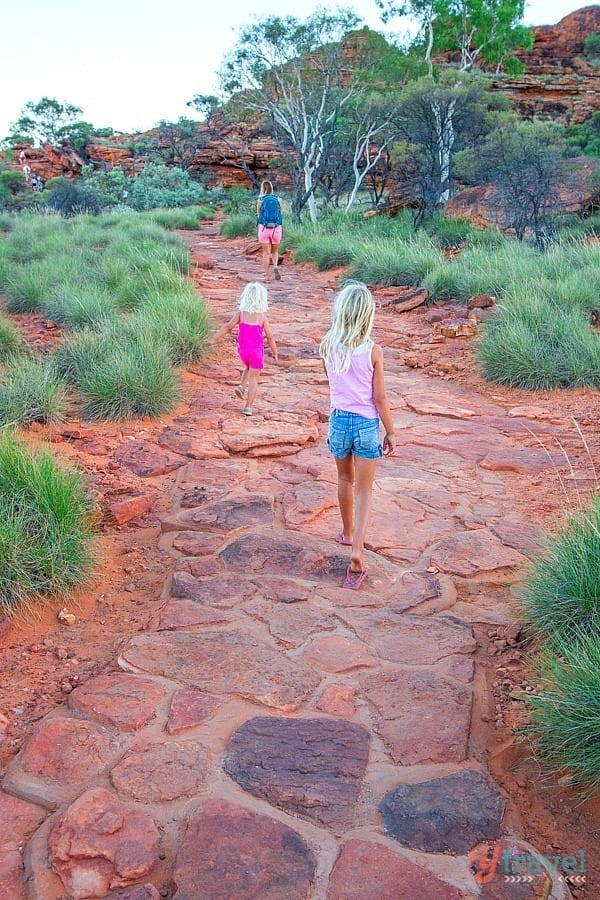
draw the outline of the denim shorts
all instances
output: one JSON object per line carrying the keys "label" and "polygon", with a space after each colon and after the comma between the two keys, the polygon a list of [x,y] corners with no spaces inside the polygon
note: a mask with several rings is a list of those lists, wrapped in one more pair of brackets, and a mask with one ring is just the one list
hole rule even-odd
{"label": "denim shorts", "polygon": [[379,418],[367,418],[355,413],[338,410],[333,410],[329,419],[328,446],[333,456],[339,459],[344,459],[351,453],[358,457],[366,459],[377,459],[383,456],[382,446],[379,440]]}

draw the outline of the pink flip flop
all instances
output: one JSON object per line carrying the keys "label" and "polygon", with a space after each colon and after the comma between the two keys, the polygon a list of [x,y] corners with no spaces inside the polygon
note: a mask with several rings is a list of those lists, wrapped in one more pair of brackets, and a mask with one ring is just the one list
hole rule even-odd
{"label": "pink flip flop", "polygon": [[368,571],[366,567],[363,567],[360,572],[356,572],[351,569],[350,565],[348,565],[344,587],[354,590],[358,590],[362,584],[367,575]]}
{"label": "pink flip flop", "polygon": [[351,540],[346,540],[344,537],[343,531],[341,531],[336,538],[336,542],[340,544],[348,546],[352,546],[353,541]]}

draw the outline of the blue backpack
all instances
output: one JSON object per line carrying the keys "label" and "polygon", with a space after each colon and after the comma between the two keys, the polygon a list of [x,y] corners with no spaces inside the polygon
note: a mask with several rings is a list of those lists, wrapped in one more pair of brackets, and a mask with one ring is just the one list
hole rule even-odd
{"label": "blue backpack", "polygon": [[274,194],[269,194],[262,197],[260,212],[258,219],[258,223],[268,228],[273,228],[282,224],[282,216],[278,198]]}

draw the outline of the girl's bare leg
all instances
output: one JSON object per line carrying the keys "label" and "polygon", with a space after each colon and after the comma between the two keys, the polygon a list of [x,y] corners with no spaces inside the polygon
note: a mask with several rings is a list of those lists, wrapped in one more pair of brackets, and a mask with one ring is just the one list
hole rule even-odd
{"label": "girl's bare leg", "polygon": [[270,274],[269,269],[271,261],[271,245],[268,243],[261,244],[262,250],[262,260],[263,266],[265,273],[265,277],[267,281],[270,279]]}
{"label": "girl's bare leg", "polygon": [[245,391],[246,386],[246,382],[249,374],[249,368],[250,367],[246,366],[243,371],[240,378],[240,385]]}
{"label": "girl's bare leg", "polygon": [[335,458],[338,477],[338,501],[342,522],[343,535],[347,540],[351,540],[354,533],[354,458],[351,453],[344,459]]}
{"label": "girl's bare leg", "polygon": [[373,485],[376,467],[376,460],[354,457],[355,478],[354,493],[354,503],[355,507],[353,541],[351,557],[351,570],[356,571],[361,571],[363,567],[363,553],[371,505]]}
{"label": "girl's bare leg", "polygon": [[275,245],[271,244],[270,247],[270,258],[273,266],[278,266],[279,250],[279,245]]}
{"label": "girl's bare leg", "polygon": [[246,399],[246,407],[251,408],[254,402],[256,396],[258,383],[259,374],[260,370],[256,369],[249,369],[248,384],[248,389]]}

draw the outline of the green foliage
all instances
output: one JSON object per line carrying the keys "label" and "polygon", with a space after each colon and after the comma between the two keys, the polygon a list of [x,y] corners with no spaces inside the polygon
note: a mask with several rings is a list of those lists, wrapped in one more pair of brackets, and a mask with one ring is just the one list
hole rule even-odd
{"label": "green foliage", "polygon": [[18,331],[9,319],[0,314],[0,363],[5,362],[7,358],[19,354],[23,348],[23,341]]}
{"label": "green foliage", "polygon": [[82,111],[79,107],[66,103],[61,102],[54,98],[43,97],[39,102],[28,101],[23,108],[20,118],[11,126],[14,137],[24,138],[28,141],[35,144],[41,144],[48,143],[56,146],[68,134],[68,130],[75,122]]}
{"label": "green foliage", "polygon": [[432,270],[440,265],[444,257],[424,233],[419,233],[410,241],[393,241],[377,239],[358,251],[349,271],[349,277],[368,283],[387,285],[419,285]]}
{"label": "green foliage", "polygon": [[0,426],[28,426],[34,422],[49,423],[60,421],[66,417],[68,406],[64,384],[47,361],[28,356],[23,356],[16,358],[10,358],[7,365],[0,375]]}
{"label": "green foliage", "polygon": [[584,42],[584,53],[595,65],[600,59],[600,33],[594,32],[587,35]]}
{"label": "green foliage", "polygon": [[171,293],[159,292],[146,298],[144,307],[132,323],[132,328],[155,337],[157,343],[166,348],[171,364],[175,366],[183,366],[197,361],[204,353],[210,328],[210,322],[206,306],[191,287],[181,285],[178,290]]}
{"label": "green foliage", "polygon": [[201,201],[203,194],[203,188],[191,179],[187,172],[178,167],[155,164],[148,164],[137,177],[130,182],[127,191],[127,203],[137,210],[148,210],[158,208],[180,207],[197,204]]}
{"label": "green foliage", "polygon": [[582,787],[583,799],[600,791],[600,631],[590,633],[577,633],[569,638],[559,637],[543,650],[535,662],[539,681],[537,691],[529,697],[530,724],[525,730],[544,767],[555,774],[565,773],[571,783]]}
{"label": "green foliage", "polygon": [[230,216],[222,222],[219,231],[220,234],[231,238],[256,234],[257,230],[257,220],[256,213],[246,213],[244,214],[235,214]]}
{"label": "green foliage", "polygon": [[93,507],[84,481],[78,471],[59,465],[47,451],[33,452],[9,434],[4,434],[0,439],[0,607],[5,614],[13,615],[40,603],[47,603],[53,598],[62,598],[74,588],[84,584],[89,576],[94,561],[93,544]]}
{"label": "green foliage", "polygon": [[146,214],[152,222],[167,230],[183,229],[186,230],[194,230],[198,229],[201,222],[209,220],[213,217],[214,212],[209,206],[201,205],[199,206],[190,206],[182,208],[164,209],[158,209]]}
{"label": "green foliage", "polygon": [[100,202],[98,197],[90,187],[78,181],[62,178],[56,179],[49,190],[48,204],[49,208],[67,217],[82,213],[99,214],[100,210]]}
{"label": "green foliage", "polygon": [[568,126],[565,130],[565,136],[567,144],[571,151],[575,154],[583,154],[595,157],[600,157],[600,111],[595,111],[591,117],[584,122],[576,125]]}
{"label": "green foliage", "polygon": [[537,633],[545,639],[571,641],[579,634],[594,636],[600,644],[600,497],[595,495],[588,507],[571,516],[556,535],[549,542],[546,551],[533,565],[531,574],[520,590],[524,612]]}

